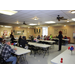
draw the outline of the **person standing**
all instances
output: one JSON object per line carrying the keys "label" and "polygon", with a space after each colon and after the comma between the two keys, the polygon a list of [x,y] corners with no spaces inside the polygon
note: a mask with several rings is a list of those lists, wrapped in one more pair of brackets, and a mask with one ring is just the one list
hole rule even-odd
{"label": "person standing", "polygon": [[58,34],[59,42],[59,50],[57,51],[61,51],[62,39],[63,38],[62,31],[59,31],[59,36]]}

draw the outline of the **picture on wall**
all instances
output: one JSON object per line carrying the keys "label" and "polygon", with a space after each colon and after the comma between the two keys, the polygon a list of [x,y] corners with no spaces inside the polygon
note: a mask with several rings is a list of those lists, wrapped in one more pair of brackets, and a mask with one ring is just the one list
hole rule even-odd
{"label": "picture on wall", "polygon": [[22,31],[20,30],[16,30],[15,32],[14,30],[14,35],[23,35],[23,29]]}
{"label": "picture on wall", "polygon": [[36,34],[41,32],[41,30],[39,29],[34,29],[34,33],[36,33]]}
{"label": "picture on wall", "polygon": [[54,34],[58,34],[58,29],[54,29]]}
{"label": "picture on wall", "polygon": [[8,35],[8,31],[6,30],[4,30],[3,33],[6,37]]}
{"label": "picture on wall", "polygon": [[67,34],[67,29],[63,29],[63,34]]}
{"label": "picture on wall", "polygon": [[62,34],[67,34],[67,29],[54,29],[54,34],[59,34],[59,31],[62,31]]}

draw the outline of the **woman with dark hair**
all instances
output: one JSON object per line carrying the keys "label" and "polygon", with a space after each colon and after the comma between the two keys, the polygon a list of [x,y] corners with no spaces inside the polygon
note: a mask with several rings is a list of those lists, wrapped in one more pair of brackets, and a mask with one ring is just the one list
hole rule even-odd
{"label": "woman with dark hair", "polygon": [[23,39],[21,39],[21,44],[24,49],[27,43],[28,45],[28,42],[26,40],[26,36],[23,36]]}
{"label": "woman with dark hair", "polygon": [[19,48],[21,44],[21,38],[22,40],[21,36],[19,36],[18,42],[19,44]]}
{"label": "woman with dark hair", "polygon": [[63,38],[62,31],[59,31],[59,36],[58,34],[59,42],[59,50],[57,51],[61,51],[62,39]]}

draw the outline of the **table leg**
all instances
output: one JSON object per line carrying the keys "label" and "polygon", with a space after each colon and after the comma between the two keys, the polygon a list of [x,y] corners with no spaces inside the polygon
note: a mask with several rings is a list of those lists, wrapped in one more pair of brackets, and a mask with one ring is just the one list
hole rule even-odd
{"label": "table leg", "polygon": [[19,65],[20,56],[17,56],[17,62]]}

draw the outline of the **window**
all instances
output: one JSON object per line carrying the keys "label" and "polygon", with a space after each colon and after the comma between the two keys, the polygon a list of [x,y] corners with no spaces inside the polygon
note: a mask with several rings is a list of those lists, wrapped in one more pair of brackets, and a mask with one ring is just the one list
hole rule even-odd
{"label": "window", "polygon": [[48,33],[48,27],[42,27],[42,33],[43,37],[45,34],[47,37]]}

